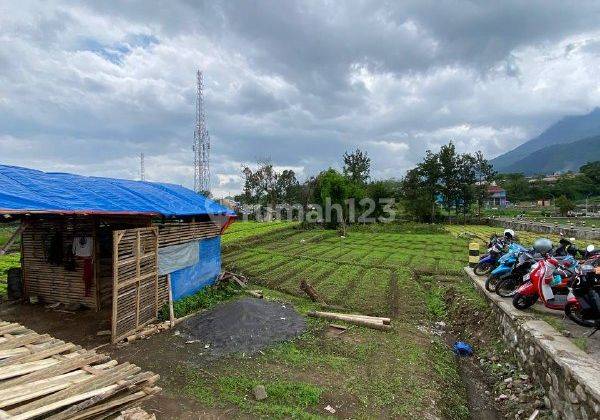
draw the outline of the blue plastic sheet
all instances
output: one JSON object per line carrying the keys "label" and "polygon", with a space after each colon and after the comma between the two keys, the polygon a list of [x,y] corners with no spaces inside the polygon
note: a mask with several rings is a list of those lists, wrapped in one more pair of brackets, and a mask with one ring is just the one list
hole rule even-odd
{"label": "blue plastic sheet", "polygon": [[36,170],[12,166],[0,165],[0,212],[8,213],[15,212],[45,212],[68,213],[86,212],[95,213],[155,214],[168,217],[175,216],[212,214],[219,215],[234,215],[234,212],[207,198],[179,185],[108,178],[90,177],[64,173],[47,173]]}
{"label": "blue plastic sheet", "polygon": [[174,300],[178,300],[184,297],[194,294],[206,286],[214,284],[221,270],[221,236],[201,240],[199,250],[199,260],[197,264],[171,273],[171,286]]}

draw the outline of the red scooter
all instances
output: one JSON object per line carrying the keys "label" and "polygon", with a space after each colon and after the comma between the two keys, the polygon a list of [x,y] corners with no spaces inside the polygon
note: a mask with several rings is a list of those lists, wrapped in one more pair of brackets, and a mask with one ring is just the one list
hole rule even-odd
{"label": "red scooter", "polygon": [[556,258],[546,255],[546,257],[535,264],[532,269],[529,275],[529,279],[518,289],[513,297],[513,306],[518,309],[523,310],[530,307],[540,298],[545,306],[551,309],[560,310],[564,310],[570,296],[572,297],[569,287],[572,281],[572,273],[566,270],[559,270],[560,277],[554,274],[559,269],[560,263]]}

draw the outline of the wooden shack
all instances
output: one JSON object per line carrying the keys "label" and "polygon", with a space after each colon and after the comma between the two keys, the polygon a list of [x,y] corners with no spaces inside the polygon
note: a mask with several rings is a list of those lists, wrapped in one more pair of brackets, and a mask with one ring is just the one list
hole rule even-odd
{"label": "wooden shack", "polygon": [[113,341],[117,341],[156,319],[160,308],[168,301],[170,283],[175,300],[193,293],[216,280],[220,270],[220,235],[234,217],[231,211],[201,195],[177,185],[39,172],[29,169],[0,165],[0,215],[3,220],[20,219],[22,277],[24,289],[24,298],[49,304],[58,303],[81,305],[96,311],[104,311],[110,314]]}

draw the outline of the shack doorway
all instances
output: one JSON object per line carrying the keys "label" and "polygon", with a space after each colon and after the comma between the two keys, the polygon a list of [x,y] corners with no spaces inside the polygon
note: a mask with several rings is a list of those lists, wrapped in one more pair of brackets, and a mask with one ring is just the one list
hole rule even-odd
{"label": "shack doorway", "polygon": [[112,311],[112,342],[114,343],[127,336],[158,318],[159,307],[158,252],[158,229],[154,227],[146,227],[113,231],[113,288]]}

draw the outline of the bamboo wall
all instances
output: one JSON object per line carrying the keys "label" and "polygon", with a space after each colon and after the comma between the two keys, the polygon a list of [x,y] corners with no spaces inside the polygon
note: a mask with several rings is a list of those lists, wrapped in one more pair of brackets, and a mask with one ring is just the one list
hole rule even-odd
{"label": "bamboo wall", "polygon": [[[42,218],[27,219],[27,227],[22,235],[23,278],[28,296],[36,295],[45,303],[81,303],[93,309],[108,308],[112,306],[113,288],[113,256],[98,256],[98,232],[102,229],[111,230],[153,225],[157,227],[159,232],[159,248],[197,240],[211,238],[219,235],[221,227],[220,221],[187,222],[169,221],[150,223],[149,219],[111,218],[82,217]],[[58,230],[62,231],[64,246],[70,246],[74,236],[90,236],[94,238],[96,257],[94,261],[94,271],[95,277],[90,295],[86,298],[83,277],[83,265],[78,263],[75,271],[68,271],[62,266],[49,265],[44,247],[44,239]],[[159,276],[158,283],[159,307],[168,302],[167,276]]]}
{"label": "bamboo wall", "polygon": [[181,244],[192,241],[202,239],[214,237],[219,235],[221,227],[220,224],[209,221],[203,222],[187,222],[167,221],[167,222],[155,224],[159,231],[159,248],[174,245]]}
{"label": "bamboo wall", "polygon": [[65,270],[64,265],[55,266],[48,263],[44,242],[53,232],[62,231],[64,247],[70,246],[75,236],[95,236],[94,224],[91,218],[65,218],[63,219],[42,219],[28,220],[26,228],[22,234],[22,258],[24,285],[28,296],[37,295],[41,301],[48,303],[60,302],[65,303],[81,303],[93,309],[97,309],[97,290],[95,281],[93,282],[90,295],[85,297],[85,287],[83,279],[83,264],[77,260],[76,269],[72,271]]}

